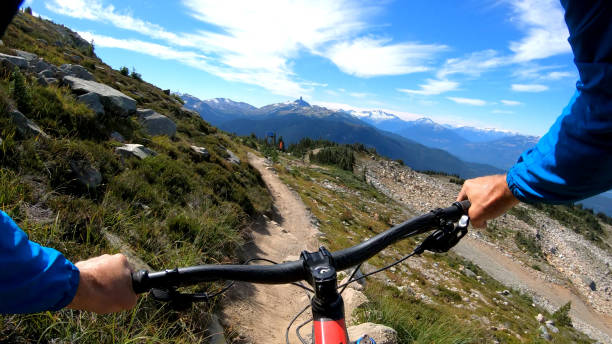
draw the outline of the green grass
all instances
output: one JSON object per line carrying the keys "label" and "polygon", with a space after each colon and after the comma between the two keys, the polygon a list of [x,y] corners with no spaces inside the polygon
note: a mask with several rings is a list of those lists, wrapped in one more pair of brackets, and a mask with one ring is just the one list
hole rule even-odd
{"label": "green grass", "polygon": [[[135,117],[122,118],[110,113],[99,117],[75,98],[67,88],[37,85],[35,76],[23,71],[11,76],[14,71],[0,68],[0,203],[0,209],[10,214],[32,240],[57,249],[73,262],[117,250],[105,239],[105,233],[110,232],[119,238],[146,263],[156,270],[197,264],[236,261],[235,251],[244,241],[244,229],[252,217],[270,210],[272,202],[259,173],[246,163],[247,148],[228,135],[211,126],[200,118],[184,111],[174,97],[146,82],[122,75],[98,59],[91,48],[54,33],[63,28],[25,14],[19,14],[3,38],[5,52],[11,47],[34,52],[54,64],[70,63],[63,52],[80,56],[83,60],[81,64],[94,74],[97,80],[112,86],[136,99],[140,108],[150,108],[167,116],[177,124],[178,132],[175,137],[150,137],[143,133]],[[145,296],[133,311],[101,316],[85,312],[66,310],[27,315],[0,315],[0,342],[29,343],[33,342],[130,343],[206,342],[205,328],[209,312],[214,311],[215,304],[195,306],[188,311],[178,312]],[[108,139],[111,131],[117,131],[131,143],[140,143],[156,151],[159,155],[142,160],[121,158],[113,152],[120,143]],[[46,132],[51,138],[27,138],[19,135],[8,113],[9,109],[16,106]],[[81,161],[100,171],[103,183],[93,190],[80,185],[71,167],[71,161]],[[191,152],[190,145],[204,146],[212,154],[209,160],[200,159]],[[238,165],[227,163],[223,147],[230,149],[244,162]],[[219,287],[211,285],[191,288],[204,290]],[[15,93],[15,77],[21,80]]]}
{"label": "green grass", "polygon": [[476,342],[477,338],[482,336],[481,330],[465,326],[457,318],[450,314],[441,312],[437,309],[392,288],[386,287],[377,282],[368,282],[372,285],[365,290],[369,301],[359,312],[359,321],[364,322],[372,322],[386,325],[398,331],[398,338],[400,343],[428,344],[432,343],[449,344],[472,343]]}

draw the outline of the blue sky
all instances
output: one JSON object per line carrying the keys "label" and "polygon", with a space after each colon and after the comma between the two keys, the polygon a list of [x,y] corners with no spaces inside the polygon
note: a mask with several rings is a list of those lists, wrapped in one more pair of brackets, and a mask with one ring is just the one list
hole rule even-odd
{"label": "blue sky", "polygon": [[561,6],[557,0],[433,0],[361,1],[271,0],[267,1],[207,0],[156,1],[66,0],[26,0],[36,13],[71,28],[95,43],[97,55],[114,68],[133,67],[149,82],[174,91],[190,93],[202,99],[224,97],[260,106],[303,96],[309,102],[334,108],[355,109],[384,109],[407,119],[426,116],[443,123],[509,130],[532,135],[543,135],[573,94],[578,75],[573,63]]}

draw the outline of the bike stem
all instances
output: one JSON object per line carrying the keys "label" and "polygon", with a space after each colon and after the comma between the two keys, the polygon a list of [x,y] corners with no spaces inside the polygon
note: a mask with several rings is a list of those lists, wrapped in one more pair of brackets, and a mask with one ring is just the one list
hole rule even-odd
{"label": "bike stem", "polygon": [[314,288],[315,294],[311,301],[311,305],[313,318],[313,338],[315,344],[323,343],[323,337],[327,343],[349,344],[348,335],[345,322],[344,305],[343,300],[337,289],[337,276],[332,255],[327,249],[321,246],[318,252],[312,252],[302,251],[301,256],[307,276],[308,283]]}

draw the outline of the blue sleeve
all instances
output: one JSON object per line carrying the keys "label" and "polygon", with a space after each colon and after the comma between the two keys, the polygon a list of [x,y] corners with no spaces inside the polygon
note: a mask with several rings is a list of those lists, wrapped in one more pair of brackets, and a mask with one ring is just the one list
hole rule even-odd
{"label": "blue sleeve", "polygon": [[508,187],[519,200],[526,202],[569,203],[595,195],[612,188],[612,19],[612,3],[606,0],[561,0],[562,4],[566,11],[565,17],[570,33],[569,41],[572,47],[580,78],[577,84],[576,93],[555,123],[541,139],[535,147],[523,153],[507,175]]}
{"label": "blue sleeve", "polygon": [[31,313],[47,310],[58,310],[68,305],[74,297],[79,283],[79,270],[59,252],[51,248],[43,247],[36,243],[29,241],[27,236],[7,214],[0,210],[0,314]]}

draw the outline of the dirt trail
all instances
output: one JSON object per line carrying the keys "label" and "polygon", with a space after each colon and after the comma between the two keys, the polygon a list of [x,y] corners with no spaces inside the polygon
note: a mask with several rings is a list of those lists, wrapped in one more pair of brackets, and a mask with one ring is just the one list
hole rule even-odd
{"label": "dirt trail", "polygon": [[[252,240],[245,246],[243,254],[245,258],[265,258],[279,262],[296,259],[302,250],[317,250],[317,237],[318,231],[311,225],[308,213],[303,203],[297,197],[267,166],[264,159],[249,153],[249,163],[259,171],[272,195],[276,213],[272,220],[263,219],[252,225]],[[260,285],[245,283],[237,283],[230,294],[228,304],[223,311],[224,321],[253,343],[285,343],[285,330],[291,320],[308,302],[304,291],[292,285]],[[291,342],[298,342],[293,328],[290,333]],[[303,316],[298,323],[303,322],[307,317]]]}
{"label": "dirt trail", "polygon": [[508,257],[502,254],[495,248],[477,239],[471,238],[466,236],[453,250],[462,256],[472,261],[498,281],[504,284],[528,292],[544,299],[556,309],[571,300],[572,305],[570,314],[574,321],[575,325],[599,340],[608,343],[612,343],[612,317],[595,311],[573,292],[567,288],[544,280],[530,270]]}

